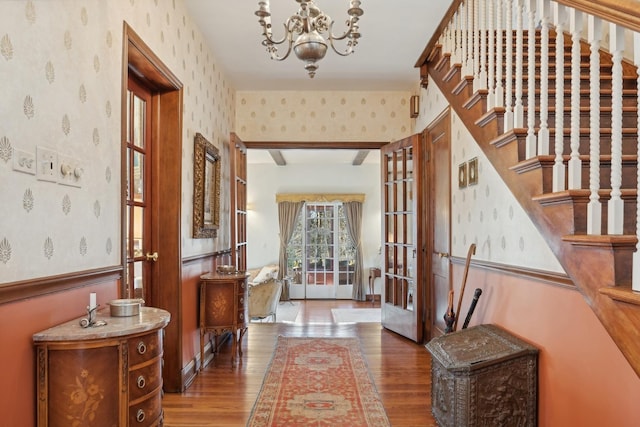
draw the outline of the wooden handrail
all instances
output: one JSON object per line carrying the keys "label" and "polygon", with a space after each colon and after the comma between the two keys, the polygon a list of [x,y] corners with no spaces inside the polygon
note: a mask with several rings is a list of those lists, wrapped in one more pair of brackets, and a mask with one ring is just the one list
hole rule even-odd
{"label": "wooden handrail", "polygon": [[553,0],[559,3],[587,13],[601,18],[609,22],[617,24],[640,33],[640,1],[636,0],[600,0],[596,1],[590,0]]}
{"label": "wooden handrail", "polygon": [[453,0],[453,1],[440,23],[434,32],[433,35],[427,44],[422,53],[416,62],[415,67],[420,67],[426,62],[429,55],[432,50],[437,42],[437,40],[448,24],[451,20],[457,9],[464,0]]}
{"label": "wooden handrail", "polygon": [[[640,0],[600,0],[596,1],[590,0],[553,0],[559,3],[601,18],[605,20],[622,26],[640,33]],[[435,46],[438,39],[452,18],[460,4],[464,0],[454,0],[449,8],[429,41],[417,61],[415,67],[419,68],[426,62],[429,55]]]}

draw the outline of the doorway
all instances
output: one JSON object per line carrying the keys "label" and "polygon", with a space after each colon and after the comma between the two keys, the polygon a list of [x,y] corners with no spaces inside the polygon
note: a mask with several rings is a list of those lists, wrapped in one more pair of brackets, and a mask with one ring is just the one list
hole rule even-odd
{"label": "doorway", "polygon": [[[121,246],[123,273],[120,293],[124,298],[136,295],[136,277],[143,277],[143,282],[139,288],[146,297],[145,304],[170,311],[172,319],[165,329],[163,384],[165,391],[182,391],[181,365],[182,345],[180,326],[180,286],[182,277],[181,242],[181,222],[175,219],[181,217],[182,172],[180,159],[182,155],[182,84],[133,30],[125,22],[123,30],[123,55],[121,119],[121,159],[122,229]],[[144,241],[136,247],[136,236],[127,234],[136,227],[125,226],[131,213],[135,216],[135,204],[127,204],[128,193],[137,180],[127,172],[134,172],[136,153],[143,153],[152,155],[144,161],[145,182],[143,187],[146,213],[153,219],[144,223]],[[129,149],[128,144],[128,128],[130,97],[129,85],[130,77],[149,93],[145,108],[148,114],[145,128],[148,132],[144,150]],[[149,271],[146,275],[136,276],[135,267],[137,260]],[[134,263],[132,277],[129,273],[128,253],[133,254]],[[147,252],[151,257],[150,261],[145,260]]]}
{"label": "doorway", "polygon": [[355,274],[356,250],[347,230],[346,215],[343,204],[339,202],[331,203],[305,203],[298,218],[292,237],[287,246],[288,272],[290,279],[290,292],[291,298],[300,299],[351,299]]}

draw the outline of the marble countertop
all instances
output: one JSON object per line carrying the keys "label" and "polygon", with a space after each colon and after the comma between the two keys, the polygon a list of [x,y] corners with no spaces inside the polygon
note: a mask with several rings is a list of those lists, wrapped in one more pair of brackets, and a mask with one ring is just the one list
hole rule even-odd
{"label": "marble countertop", "polygon": [[106,325],[83,328],[80,324],[82,317],[60,324],[46,330],[35,333],[33,336],[33,342],[74,341],[78,341],[109,338],[115,338],[132,334],[142,333],[166,326],[170,319],[170,313],[162,309],[151,307],[141,307],[139,315],[124,317],[112,317],[108,306],[97,311],[96,321],[101,321],[106,322]]}
{"label": "marble countertop", "polygon": [[245,278],[251,275],[247,272],[243,271],[236,271],[238,272],[226,273],[213,272],[211,273],[205,273],[199,277],[203,280],[227,280],[232,279]]}

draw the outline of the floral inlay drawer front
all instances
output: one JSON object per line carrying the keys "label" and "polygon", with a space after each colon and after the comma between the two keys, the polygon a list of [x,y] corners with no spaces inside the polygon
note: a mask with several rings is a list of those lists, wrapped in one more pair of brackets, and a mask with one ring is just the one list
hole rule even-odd
{"label": "floral inlay drawer front", "polygon": [[152,359],[162,353],[162,344],[161,331],[155,331],[153,333],[129,339],[128,344],[129,364],[131,368],[138,364]]}
{"label": "floral inlay drawer front", "polygon": [[129,374],[129,394],[130,400],[134,401],[156,390],[162,383],[161,371],[162,361],[161,357],[156,357],[151,364],[145,365],[138,369],[131,370]]}
{"label": "floral inlay drawer front", "polygon": [[105,347],[101,348],[69,351],[51,351],[48,358],[49,366],[49,425],[77,427],[84,426],[118,426],[117,409],[117,399],[111,398],[118,395],[118,384],[111,373],[113,366],[118,366],[118,347]]}

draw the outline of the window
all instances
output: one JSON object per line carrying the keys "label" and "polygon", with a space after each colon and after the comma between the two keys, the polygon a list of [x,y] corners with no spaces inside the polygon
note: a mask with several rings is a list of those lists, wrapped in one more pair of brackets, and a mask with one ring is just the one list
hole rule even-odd
{"label": "window", "polygon": [[354,274],[356,255],[356,249],[348,233],[346,218],[342,202],[336,203],[306,203],[301,212],[292,237],[287,247],[288,267],[287,276],[292,278],[292,284],[305,285],[352,285],[354,280]]}

